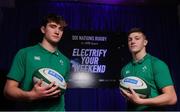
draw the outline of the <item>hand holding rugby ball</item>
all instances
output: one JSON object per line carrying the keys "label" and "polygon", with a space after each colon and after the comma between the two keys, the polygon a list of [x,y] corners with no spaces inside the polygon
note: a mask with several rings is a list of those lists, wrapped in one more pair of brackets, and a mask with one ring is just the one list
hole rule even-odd
{"label": "hand holding rugby ball", "polygon": [[43,80],[41,86],[46,86],[53,82],[55,82],[55,85],[60,86],[58,87],[62,90],[66,90],[66,84],[65,80],[61,74],[54,70],[49,68],[43,68],[36,70],[33,75],[33,82],[36,83],[40,80],[42,79]]}
{"label": "hand holding rugby ball", "polygon": [[147,98],[150,93],[150,88],[148,84],[145,84],[147,83],[143,80],[137,77],[133,76],[129,76],[127,77],[126,77],[121,80],[120,81],[120,89],[122,89],[126,91],[126,92],[130,92],[129,87],[130,87],[142,98]]}

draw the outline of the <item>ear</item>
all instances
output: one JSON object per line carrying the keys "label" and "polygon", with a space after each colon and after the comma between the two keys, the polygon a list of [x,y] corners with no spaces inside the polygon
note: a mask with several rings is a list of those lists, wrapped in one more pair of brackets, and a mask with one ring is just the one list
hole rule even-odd
{"label": "ear", "polygon": [[43,26],[40,28],[42,33],[44,34],[45,32],[45,27]]}
{"label": "ear", "polygon": [[144,46],[146,46],[148,42],[148,40],[144,40]]}

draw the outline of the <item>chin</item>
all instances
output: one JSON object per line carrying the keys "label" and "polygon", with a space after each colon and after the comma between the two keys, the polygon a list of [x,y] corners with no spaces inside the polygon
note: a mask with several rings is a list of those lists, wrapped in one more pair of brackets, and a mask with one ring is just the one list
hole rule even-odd
{"label": "chin", "polygon": [[128,49],[132,52],[136,52],[140,50],[133,48],[135,49],[130,48],[132,49]]}
{"label": "chin", "polygon": [[59,41],[55,41],[53,40],[51,41],[50,42],[50,43],[55,45],[59,43]]}
{"label": "chin", "polygon": [[134,54],[139,52],[139,50],[130,50],[131,53],[135,53]]}
{"label": "chin", "polygon": [[55,39],[51,41],[54,43],[57,43],[61,40],[59,39]]}

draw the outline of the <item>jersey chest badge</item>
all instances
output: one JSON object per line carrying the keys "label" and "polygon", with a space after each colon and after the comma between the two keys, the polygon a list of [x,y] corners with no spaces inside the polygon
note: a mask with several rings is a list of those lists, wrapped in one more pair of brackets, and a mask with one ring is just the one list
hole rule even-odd
{"label": "jersey chest badge", "polygon": [[59,60],[59,62],[61,65],[65,65],[64,64],[63,60]]}
{"label": "jersey chest badge", "polygon": [[142,67],[142,72],[145,72],[147,69],[147,67],[145,66]]}

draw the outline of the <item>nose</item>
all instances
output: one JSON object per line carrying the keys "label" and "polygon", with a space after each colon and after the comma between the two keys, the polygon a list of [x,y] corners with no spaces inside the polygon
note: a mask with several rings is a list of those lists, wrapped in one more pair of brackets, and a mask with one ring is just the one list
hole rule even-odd
{"label": "nose", "polygon": [[59,35],[59,31],[60,33],[59,29],[56,29],[55,32],[55,34]]}
{"label": "nose", "polygon": [[135,42],[135,38],[134,40],[133,38],[131,43],[134,43]]}
{"label": "nose", "polygon": [[130,41],[131,44],[134,44],[135,43],[135,39],[133,37]]}

